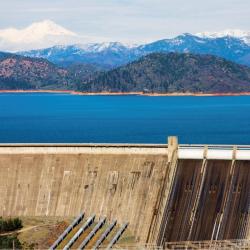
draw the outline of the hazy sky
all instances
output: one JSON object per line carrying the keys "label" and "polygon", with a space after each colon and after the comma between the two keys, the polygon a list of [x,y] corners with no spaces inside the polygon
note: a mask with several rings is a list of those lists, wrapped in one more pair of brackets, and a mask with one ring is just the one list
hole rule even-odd
{"label": "hazy sky", "polygon": [[49,19],[73,31],[83,35],[97,37],[105,37],[110,40],[129,41],[139,42],[140,41],[150,41],[162,38],[172,37],[185,32],[194,33],[202,31],[218,31],[230,28],[248,30],[250,30],[250,0],[146,0],[0,0],[0,29],[11,27],[23,28],[35,21],[40,21],[45,19]]}

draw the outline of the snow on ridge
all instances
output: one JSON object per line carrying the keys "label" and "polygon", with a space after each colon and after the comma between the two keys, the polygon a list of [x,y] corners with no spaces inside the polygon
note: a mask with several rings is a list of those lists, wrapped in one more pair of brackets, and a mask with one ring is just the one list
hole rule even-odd
{"label": "snow on ridge", "polygon": [[81,50],[83,50],[87,52],[101,52],[107,50],[118,51],[126,49],[130,49],[135,47],[138,45],[125,43],[117,42],[103,42],[101,43],[96,43],[78,44],[74,46],[78,48]]}
{"label": "snow on ridge", "polygon": [[67,50],[69,46],[73,47],[79,53],[88,52],[101,52],[105,50],[119,51],[136,47],[136,45],[127,43],[113,42],[107,42],[107,39],[103,37],[91,37],[80,35],[69,30],[61,26],[50,20],[45,20],[33,23],[27,27],[19,29],[11,27],[4,29],[0,29],[0,51],[17,52],[37,50],[48,49],[63,49]]}
{"label": "snow on ridge", "polygon": [[238,38],[242,38],[250,36],[250,31],[245,31],[237,29],[228,29],[223,31],[217,32],[201,32],[196,34],[197,36],[205,38],[218,38],[228,36],[230,36]]}
{"label": "snow on ridge", "polygon": [[201,32],[196,34],[196,36],[203,38],[212,38],[212,39],[225,37],[227,36],[236,38],[240,39],[245,43],[249,45],[250,45],[250,31],[246,31],[238,29],[229,29],[219,32]]}
{"label": "snow on ridge", "polygon": [[[139,47],[143,48],[147,43],[143,44],[139,44],[120,42],[108,42],[107,38],[101,37],[88,37],[77,34],[61,26],[50,20],[44,20],[40,22],[35,22],[25,28],[21,29],[14,28],[0,29],[0,51],[16,52],[46,49],[56,49],[67,50],[70,48],[76,51],[74,53],[99,53],[107,50],[119,53],[120,52]],[[181,46],[189,37],[193,37],[190,42],[194,40],[199,43],[205,43],[207,39],[214,39],[228,36],[237,38],[250,46],[250,31],[245,31],[237,29],[228,29],[220,32],[201,32],[196,34],[184,33],[173,38],[163,39],[161,40],[176,46]]]}
{"label": "snow on ridge", "polygon": [[115,52],[119,52],[124,50],[128,50],[132,48],[137,47],[137,45],[133,45],[117,42],[102,42],[100,43],[80,43],[65,45],[56,45],[46,48],[42,49],[34,50],[19,51],[20,54],[28,54],[32,53],[36,56],[43,54],[46,49],[46,53],[52,53],[58,51],[70,51],[70,53],[81,55],[81,54],[92,53],[100,53],[107,50]]}

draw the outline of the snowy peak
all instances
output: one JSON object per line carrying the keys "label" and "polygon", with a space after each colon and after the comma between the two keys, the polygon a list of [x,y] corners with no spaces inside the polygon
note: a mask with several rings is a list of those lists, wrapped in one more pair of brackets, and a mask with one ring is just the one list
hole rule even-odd
{"label": "snowy peak", "polygon": [[76,36],[76,34],[64,28],[49,20],[45,20],[41,22],[36,22],[27,27],[23,29],[7,28],[9,29],[0,30],[0,37],[7,40],[11,42],[20,42],[26,39],[26,41],[30,42],[34,42],[39,40],[45,37],[50,35],[55,36],[61,35],[70,36]]}
{"label": "snowy peak", "polygon": [[250,44],[250,31],[245,31],[237,29],[229,29],[219,32],[203,32],[195,34],[199,37],[206,38],[220,38],[228,36],[238,38],[249,44]]}
{"label": "snowy peak", "polygon": [[70,31],[59,25],[50,20],[43,20],[45,21],[37,22],[36,22],[32,24],[24,30],[26,31],[39,33],[44,36],[47,35],[63,35],[76,36],[76,34],[74,32]]}
{"label": "snowy peak", "polygon": [[80,37],[76,34],[72,32],[57,24],[50,20],[45,20],[40,22],[36,22],[27,27],[22,29],[10,28],[0,30],[0,49],[7,51],[14,51],[30,49],[35,49],[44,48],[58,44],[63,44],[75,43],[80,41]]}
{"label": "snowy peak", "polygon": [[118,42],[106,42],[96,43],[99,41],[106,41],[106,38],[97,38],[89,37],[77,34],[61,26],[50,20],[42,20],[44,21],[32,23],[30,26],[22,29],[10,28],[0,30],[0,51],[6,51],[13,52],[31,50],[36,50],[48,48],[60,45],[63,46],[75,44],[80,44],[76,46],[81,50],[86,50],[90,52],[101,52],[107,50],[111,50],[114,52],[120,51],[135,47],[137,45],[131,44],[125,44]]}
{"label": "snowy peak", "polygon": [[[0,29],[0,51],[6,51],[13,52],[31,50],[35,50],[48,48],[60,45],[64,46],[66,45],[79,44],[79,49],[87,50],[91,52],[101,52],[107,50],[119,51],[134,47],[136,45],[130,44],[124,44],[117,42],[102,42],[107,40],[106,38],[96,37],[90,37],[77,34],[61,26],[50,20],[44,20],[40,22],[35,22],[25,28],[21,29],[14,28]],[[103,41],[100,43],[96,42]]]}
{"label": "snowy peak", "polygon": [[228,36],[237,37],[235,38],[240,38],[250,36],[250,31],[245,31],[237,29],[229,29],[219,32],[205,32],[197,33],[196,35],[200,37],[209,38],[218,38]]}
{"label": "snowy peak", "polygon": [[125,44],[118,42],[104,42],[102,43],[93,43],[77,45],[78,48],[84,51],[86,51],[90,53],[97,53],[105,51],[109,50],[107,51],[119,52],[130,49],[136,46],[136,45],[129,44]]}

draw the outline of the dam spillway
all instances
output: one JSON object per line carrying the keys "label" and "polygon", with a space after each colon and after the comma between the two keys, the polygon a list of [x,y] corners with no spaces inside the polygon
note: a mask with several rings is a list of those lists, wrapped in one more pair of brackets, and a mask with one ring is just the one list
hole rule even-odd
{"label": "dam spillway", "polygon": [[170,200],[166,207],[167,211],[164,217],[165,234],[163,238],[165,242],[178,241],[184,241],[188,240],[193,241],[227,239],[241,239],[246,237],[247,229],[249,222],[249,207],[250,167],[249,162],[236,162],[233,164],[228,160],[208,160],[203,166],[203,161],[197,160],[180,160],[177,165],[177,170],[172,191],[170,196]]}
{"label": "dam spillway", "polygon": [[250,239],[250,225],[249,221],[250,199],[250,147],[244,146],[216,146],[194,145],[178,145],[176,138],[170,138],[169,143],[165,145],[79,144],[9,144],[0,145],[0,216],[76,216],[84,211],[88,217],[95,213],[97,217],[105,216],[109,221],[117,220],[118,224],[129,223],[129,229],[135,237],[136,242],[163,245],[167,242]]}

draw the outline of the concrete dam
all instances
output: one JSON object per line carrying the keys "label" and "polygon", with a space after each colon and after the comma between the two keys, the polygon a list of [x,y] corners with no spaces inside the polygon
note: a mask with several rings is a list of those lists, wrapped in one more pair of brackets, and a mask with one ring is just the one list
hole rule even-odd
{"label": "concrete dam", "polygon": [[76,216],[84,211],[88,217],[94,214],[99,217],[104,216],[110,221],[116,219],[119,224],[128,223],[128,228],[134,236],[137,244],[151,244],[162,246],[169,242],[173,242],[222,240],[250,240],[250,146],[178,145],[177,137],[170,137],[167,144],[154,145],[102,144],[4,144],[0,145],[0,216]]}

